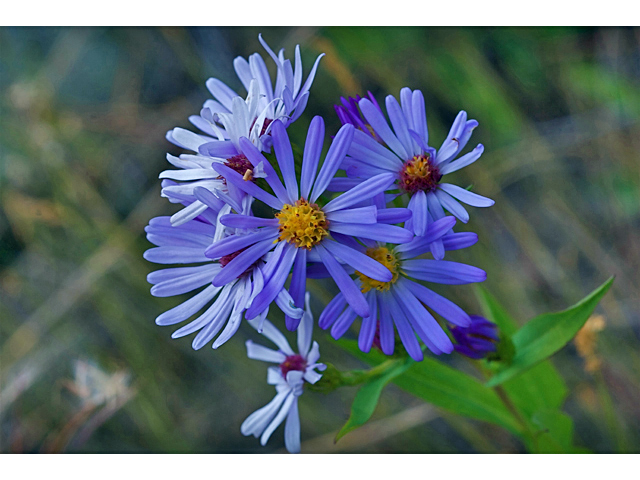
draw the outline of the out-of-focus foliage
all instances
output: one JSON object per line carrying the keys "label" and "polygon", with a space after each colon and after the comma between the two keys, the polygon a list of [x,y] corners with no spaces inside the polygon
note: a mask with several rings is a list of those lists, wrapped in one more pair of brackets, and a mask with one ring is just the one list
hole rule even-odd
{"label": "out-of-focus foliage", "polygon": [[[219,350],[191,351],[190,339],[170,340],[170,330],[155,326],[154,317],[178,302],[151,297],[145,276],[154,268],[141,258],[148,246],[142,229],[151,216],[174,213],[175,207],[159,197],[158,173],[166,167],[165,152],[180,153],[163,136],[173,126],[189,127],[188,119],[209,96],[203,82],[212,75],[240,89],[231,65],[234,57],[260,51],[257,34],[261,31],[269,44],[291,50],[300,42],[306,66],[321,51],[325,52],[300,129],[292,129],[293,140],[302,145],[306,127],[314,114],[323,115],[330,133],[340,126],[331,106],[342,96],[372,91],[379,100],[407,86],[424,91],[432,143],[437,146],[460,108],[481,123],[472,140],[485,144],[483,159],[458,173],[457,184],[473,184],[475,191],[496,200],[495,207],[475,211],[468,229],[479,233],[480,243],[467,251],[451,252],[454,260],[474,264],[488,271],[486,287],[518,321],[571,305],[613,273],[617,281],[598,309],[607,326],[591,341],[600,361],[585,371],[586,361],[572,345],[524,374],[541,376],[558,389],[575,427],[555,415],[542,412],[532,420],[562,442],[572,436],[575,443],[596,452],[639,451],[640,329],[640,161],[640,29],[266,28],[174,28],[164,29],[2,28],[0,36],[0,450],[5,452],[66,451],[159,451],[204,452],[273,451],[283,444],[280,431],[265,449],[238,432],[243,419],[273,396],[264,381],[267,372],[246,359],[244,340],[255,334],[246,328]],[[304,451],[421,452],[522,452],[523,444],[500,428],[449,414],[393,387],[386,388],[370,422],[333,445],[336,432],[345,424],[356,389],[340,389],[328,395],[308,392],[300,403]],[[362,368],[328,338],[320,338],[322,359],[347,368]],[[447,286],[447,295],[471,312],[481,312],[472,288]],[[333,285],[314,281],[316,313],[337,292]],[[503,385],[523,410],[527,396],[514,378]],[[474,375],[465,359],[453,356],[440,360]],[[552,452],[557,446],[549,442],[540,447]],[[557,382],[556,368],[567,384]]]}

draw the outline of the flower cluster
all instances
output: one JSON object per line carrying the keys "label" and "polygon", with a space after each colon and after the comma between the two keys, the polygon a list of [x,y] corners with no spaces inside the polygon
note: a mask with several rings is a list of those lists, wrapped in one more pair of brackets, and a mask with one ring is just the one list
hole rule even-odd
{"label": "flower cluster", "polygon": [[[325,366],[319,363],[319,345],[311,339],[313,324],[307,278],[332,280],[339,292],[321,312],[317,324],[336,340],[346,334],[360,317],[358,345],[366,353],[374,346],[389,356],[400,347],[415,361],[423,360],[424,347],[437,355],[457,350],[476,359],[491,350],[492,333],[486,326],[475,327],[474,317],[422,283],[463,284],[485,281],[486,272],[476,267],[443,259],[448,251],[469,247],[479,240],[473,232],[453,232],[457,220],[466,223],[470,216],[461,203],[488,208],[494,201],[442,180],[447,175],[475,162],[483,152],[482,144],[460,156],[478,123],[460,111],[439,150],[430,146],[423,93],[403,87],[399,101],[390,94],[385,101],[387,117],[373,96],[343,99],[335,108],[342,126],[332,137],[326,156],[322,154],[326,139],[325,121],[318,115],[309,123],[301,155],[291,142],[288,131],[305,109],[321,54],[304,82],[299,46],[295,52],[295,68],[282,50],[277,54],[259,37],[277,72],[274,84],[263,58],[258,53],[234,61],[235,70],[247,93],[244,98],[215,77],[205,82],[214,99],[206,100],[199,114],[188,118],[199,132],[176,128],[166,134],[169,141],[189,152],[166,158],[176,169],[162,171],[162,195],[183,208],[172,216],[152,219],[146,229],[148,240],[157,246],[144,253],[149,262],[179,265],[150,273],[151,294],[162,297],[198,292],[156,319],[158,326],[185,323],[171,335],[176,338],[195,333],[192,345],[196,350],[211,342],[214,350],[230,340],[245,321],[277,346],[275,351],[248,340],[248,357],[278,364],[268,369],[267,380],[278,392],[271,403],[250,415],[241,427],[242,434],[260,436],[262,445],[285,419],[285,445],[290,452],[300,451],[298,400],[306,385],[320,381]],[[283,313],[286,329],[298,332],[298,352],[292,349],[284,336],[267,317],[274,304]],[[476,327],[487,340],[471,341]]]}

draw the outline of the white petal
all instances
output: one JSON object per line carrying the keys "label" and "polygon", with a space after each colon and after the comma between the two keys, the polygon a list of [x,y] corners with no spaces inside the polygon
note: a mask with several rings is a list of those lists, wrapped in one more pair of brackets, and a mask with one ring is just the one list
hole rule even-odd
{"label": "white petal", "polygon": [[247,350],[247,356],[252,359],[268,362],[277,363],[281,363],[285,361],[286,355],[279,351],[272,350],[268,348],[261,345],[257,344],[250,340],[247,340],[246,344]]}

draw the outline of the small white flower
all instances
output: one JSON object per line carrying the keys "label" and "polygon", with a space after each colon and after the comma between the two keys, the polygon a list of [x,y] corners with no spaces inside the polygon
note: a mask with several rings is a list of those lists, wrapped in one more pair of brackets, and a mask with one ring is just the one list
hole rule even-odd
{"label": "small white flower", "polygon": [[300,423],[298,409],[298,398],[303,392],[304,381],[315,384],[323,375],[316,370],[325,371],[326,365],[317,362],[319,358],[319,345],[315,341],[311,345],[313,324],[313,318],[309,303],[309,294],[307,291],[305,298],[306,309],[298,329],[298,354],[293,351],[283,334],[266,319],[261,324],[259,319],[248,322],[275,344],[279,350],[274,350],[254,343],[250,340],[246,342],[248,358],[279,364],[278,367],[268,367],[267,383],[276,386],[276,396],[265,406],[251,414],[241,425],[242,435],[253,435],[260,438],[261,444],[265,445],[273,432],[286,418],[285,429],[285,446],[290,453],[300,453]]}

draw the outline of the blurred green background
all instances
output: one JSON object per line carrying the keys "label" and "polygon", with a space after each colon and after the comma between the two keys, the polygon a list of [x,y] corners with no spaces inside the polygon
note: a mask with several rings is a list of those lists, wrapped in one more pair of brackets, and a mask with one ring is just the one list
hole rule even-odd
{"label": "blurred green background", "polygon": [[[316,113],[324,117],[330,134],[340,127],[332,107],[341,97],[373,91],[379,101],[407,86],[424,91],[432,145],[438,147],[461,108],[480,123],[469,145],[484,143],[486,152],[478,163],[455,174],[453,181],[497,201],[492,209],[472,209],[470,224],[459,229],[479,232],[480,242],[466,251],[452,252],[451,258],[478,266],[488,271],[486,286],[521,323],[534,315],[572,305],[614,273],[616,282],[597,310],[594,350],[578,352],[573,343],[552,358],[571,389],[564,410],[576,421],[575,443],[597,452],[640,452],[640,289],[640,29],[509,28],[1,28],[0,43],[0,452],[282,452],[282,427],[265,447],[239,433],[241,421],[272,398],[275,390],[266,384],[266,364],[246,359],[244,341],[255,333],[245,328],[219,350],[192,351],[190,338],[171,340],[172,327],[156,327],[154,318],[179,300],[152,298],[145,276],[155,268],[141,257],[149,246],[142,230],[151,217],[175,213],[176,207],[160,197],[159,172],[169,167],[164,154],[181,152],[163,138],[173,126],[192,128],[187,120],[210,95],[203,84],[212,75],[244,93],[231,65],[234,57],[263,51],[256,38],[260,32],[274,49],[301,46],[306,75],[316,55],[325,51],[304,116],[289,131],[301,145],[309,122]],[[326,396],[310,392],[301,397],[302,452],[523,452],[523,444],[504,430],[437,410],[392,386],[386,389],[370,423],[333,445],[333,437],[347,417],[355,389],[346,387]],[[323,359],[345,368],[362,368],[323,333],[316,331]],[[473,313],[479,309],[470,285],[439,289]],[[315,314],[335,292],[334,285],[315,282]],[[471,370],[460,357],[445,360]]]}

